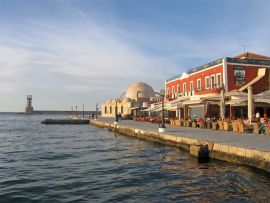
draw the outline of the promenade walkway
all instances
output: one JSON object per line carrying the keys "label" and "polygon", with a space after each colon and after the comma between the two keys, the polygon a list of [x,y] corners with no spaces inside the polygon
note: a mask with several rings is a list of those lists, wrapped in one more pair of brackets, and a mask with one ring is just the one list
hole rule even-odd
{"label": "promenade walkway", "polygon": [[[270,136],[250,133],[238,133],[230,131],[223,131],[206,129],[186,127],[174,126],[167,124],[165,133],[168,134],[188,138],[216,143],[224,145],[234,146],[249,149],[254,149],[266,152],[270,152]],[[140,122],[128,120],[119,120],[118,125],[121,126],[133,128],[146,131],[151,131],[158,132],[158,128],[159,128],[158,124],[154,124],[149,122]],[[115,118],[98,118],[99,121],[113,124]]]}

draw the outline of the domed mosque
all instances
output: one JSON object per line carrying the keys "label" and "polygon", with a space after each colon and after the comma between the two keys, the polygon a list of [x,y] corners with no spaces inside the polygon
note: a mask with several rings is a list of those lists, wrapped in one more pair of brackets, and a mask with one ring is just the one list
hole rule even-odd
{"label": "domed mosque", "polygon": [[133,84],[129,86],[126,92],[121,95],[120,95],[119,99],[110,99],[105,103],[101,105],[101,109],[102,117],[115,117],[116,112],[121,114],[122,115],[131,115],[135,116],[140,114],[140,110],[143,108],[147,108],[150,103],[156,101],[158,97],[155,97],[155,92],[153,88],[149,85],[143,82],[139,82]]}

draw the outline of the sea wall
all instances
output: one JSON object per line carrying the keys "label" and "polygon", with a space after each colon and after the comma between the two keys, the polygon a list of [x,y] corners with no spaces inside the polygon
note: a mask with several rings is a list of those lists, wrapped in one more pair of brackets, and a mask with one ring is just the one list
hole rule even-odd
{"label": "sea wall", "polygon": [[171,146],[174,146],[190,151],[191,146],[207,146],[208,148],[210,158],[226,161],[234,163],[246,165],[254,167],[265,170],[265,171],[270,172],[270,152],[266,152],[253,149],[244,148],[233,146],[216,143],[187,138],[179,136],[167,134],[168,133],[161,133],[150,131],[132,128],[124,126],[116,125],[104,122],[93,120],[92,119],[89,123],[96,126],[103,128],[107,128],[108,130],[129,136],[160,143]]}

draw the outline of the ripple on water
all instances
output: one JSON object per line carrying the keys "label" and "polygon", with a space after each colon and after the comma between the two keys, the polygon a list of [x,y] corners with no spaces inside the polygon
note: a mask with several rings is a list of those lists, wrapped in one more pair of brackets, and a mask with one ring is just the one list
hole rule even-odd
{"label": "ripple on water", "polygon": [[180,150],[120,135],[88,125],[76,126],[46,126],[39,123],[48,116],[36,116],[6,115],[0,119],[0,202],[137,202],[267,202],[270,197],[270,179],[269,175],[250,168],[218,161],[202,164],[185,152]]}

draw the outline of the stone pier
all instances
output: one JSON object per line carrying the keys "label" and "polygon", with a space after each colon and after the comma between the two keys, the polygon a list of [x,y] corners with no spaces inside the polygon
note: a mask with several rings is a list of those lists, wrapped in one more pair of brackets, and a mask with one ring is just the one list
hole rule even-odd
{"label": "stone pier", "polygon": [[204,129],[174,126],[168,125],[164,133],[159,133],[157,124],[143,122],[125,121],[120,121],[117,125],[113,124],[113,120],[104,118],[96,121],[91,120],[89,124],[104,128],[107,128],[111,131],[138,138],[161,143],[166,145],[179,147],[188,151],[194,156],[201,158],[205,158],[209,157],[212,158],[259,168],[264,170],[270,172],[270,137],[263,135],[239,133]]}

